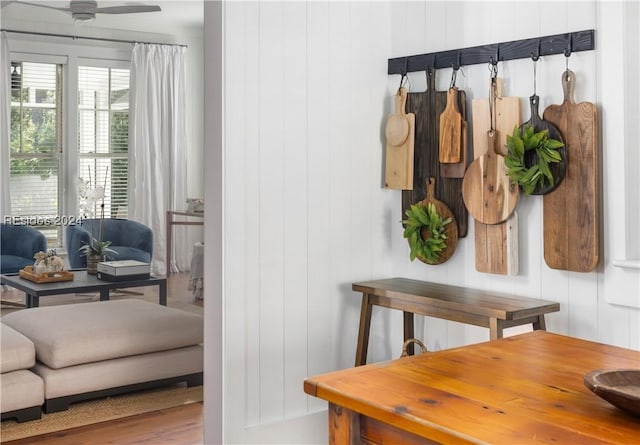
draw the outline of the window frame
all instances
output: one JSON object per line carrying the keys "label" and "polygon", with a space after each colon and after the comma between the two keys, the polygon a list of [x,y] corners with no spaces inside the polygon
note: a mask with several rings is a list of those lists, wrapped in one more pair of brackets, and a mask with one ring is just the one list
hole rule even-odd
{"label": "window frame", "polygon": [[[60,222],[74,221],[78,214],[78,196],[77,185],[79,156],[77,143],[78,121],[78,69],[79,65],[130,69],[130,61],[132,48],[130,44],[113,42],[97,45],[93,42],[76,41],[71,44],[67,43],[67,39],[61,39],[60,44],[55,41],[32,38],[28,36],[13,36],[9,37],[10,49],[10,59],[38,63],[62,63],[62,79],[63,97],[62,112],[63,116],[62,155],[62,161],[60,167],[60,174],[61,178],[59,190],[60,208]],[[57,249],[59,253],[65,254],[66,248],[64,226],[62,228],[61,246],[48,246]]]}
{"label": "window frame", "polygon": [[[76,78],[81,66],[90,67],[126,70],[130,70],[130,64],[128,61],[125,63],[121,61],[98,59],[84,57],[80,57],[75,70]],[[78,99],[78,83],[76,79],[75,88],[75,96],[76,100],[75,105],[75,113],[76,111],[75,121],[76,129],[74,133],[75,139],[75,153],[74,151],[75,161],[74,165],[76,172],[76,178],[81,176],[84,177],[84,172],[78,172],[78,166],[82,158],[89,158],[95,156],[83,156],[80,152],[77,143],[78,127],[77,129],[79,108]],[[96,158],[105,158],[112,159],[123,158],[110,154],[104,154],[96,153]],[[78,201],[77,197],[73,202],[75,206],[74,210],[76,215],[78,214],[78,209],[77,207]],[[127,162],[130,159],[127,151]],[[129,101],[129,111],[132,109]]]}

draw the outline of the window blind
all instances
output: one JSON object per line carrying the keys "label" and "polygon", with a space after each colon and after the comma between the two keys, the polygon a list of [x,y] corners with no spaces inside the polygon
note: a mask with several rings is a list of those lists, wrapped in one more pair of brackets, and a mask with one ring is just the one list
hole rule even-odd
{"label": "window blind", "polygon": [[[78,90],[78,126],[79,176],[91,188],[100,187],[104,188],[104,217],[127,218],[128,148],[129,88],[129,70],[102,67],[80,66],[78,74],[79,81]],[[97,202],[90,202],[88,206],[81,206],[82,217],[101,217],[101,200]]]}
{"label": "window blind", "polygon": [[60,173],[62,146],[62,64],[17,62],[11,62],[11,125],[10,148],[11,164],[10,168],[11,210],[14,223],[30,225],[42,229],[52,247],[60,244],[61,229],[58,225],[61,205],[61,180]]}

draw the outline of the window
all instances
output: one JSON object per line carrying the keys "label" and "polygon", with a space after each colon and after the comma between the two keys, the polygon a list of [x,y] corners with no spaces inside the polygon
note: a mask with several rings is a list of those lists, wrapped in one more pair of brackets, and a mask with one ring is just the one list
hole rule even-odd
{"label": "window", "polygon": [[12,216],[22,223],[26,223],[42,230],[49,240],[50,245],[60,245],[61,228],[53,224],[57,216],[61,215],[61,196],[62,116],[62,64],[12,62],[11,85],[11,164],[10,168],[11,206]]}
{"label": "window", "polygon": [[[43,64],[37,56],[30,55],[28,60],[12,60],[11,139],[11,213],[15,222],[34,226],[46,235],[49,248],[62,247],[64,225],[73,222],[73,217],[101,217],[100,201],[89,208],[82,206],[77,191],[69,189],[77,186],[76,177],[89,182],[91,187],[99,186],[104,188],[104,217],[127,218],[129,86],[129,72],[124,62],[74,58],[69,64],[43,58]],[[65,82],[67,70],[73,70],[77,81],[72,84]]]}
{"label": "window", "polygon": [[[78,140],[79,162],[78,176],[93,186],[101,186],[105,189],[104,209],[104,217],[127,218],[127,188],[129,92],[129,70],[98,67],[80,66],[78,73]],[[100,216],[100,208],[89,209],[89,213],[81,216]]]}

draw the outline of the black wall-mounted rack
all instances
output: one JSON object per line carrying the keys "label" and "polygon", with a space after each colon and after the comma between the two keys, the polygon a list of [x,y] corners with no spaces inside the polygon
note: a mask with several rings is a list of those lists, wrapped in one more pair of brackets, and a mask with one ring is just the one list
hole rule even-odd
{"label": "black wall-mounted rack", "polygon": [[574,32],[519,40],[459,49],[388,59],[388,74],[404,74],[412,72],[446,68],[452,68],[457,69],[461,66],[495,63],[502,61],[527,58],[537,59],[538,57],[556,54],[563,54],[568,57],[572,52],[594,50],[594,29]]}

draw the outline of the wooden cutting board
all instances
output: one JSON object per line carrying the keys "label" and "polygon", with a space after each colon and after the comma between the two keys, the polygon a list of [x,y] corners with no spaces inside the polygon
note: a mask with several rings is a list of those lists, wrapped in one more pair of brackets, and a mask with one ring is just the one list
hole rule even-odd
{"label": "wooden cutting board", "polygon": [[386,140],[385,187],[392,189],[409,190],[413,189],[414,148],[415,132],[415,114],[406,112],[407,91],[402,86],[394,97],[394,113],[388,116],[385,130]]}
{"label": "wooden cutting board", "polygon": [[519,189],[510,179],[506,172],[504,158],[497,147],[497,131],[489,131],[487,135],[488,151],[473,161],[467,170],[463,179],[463,199],[468,210],[474,219],[485,224],[494,224],[506,221],[515,209],[519,195]]}
{"label": "wooden cutting board", "polygon": [[599,195],[598,174],[599,165],[597,147],[597,109],[593,103],[585,102],[575,103],[573,97],[575,86],[575,74],[568,69],[562,76],[562,83],[564,94],[563,104],[548,106],[543,115],[544,119],[554,124],[564,137],[566,147],[566,174],[564,179],[555,190],[543,196],[543,213],[544,257],[547,264],[550,268],[580,272],[590,272],[596,267],[599,257],[599,216],[598,199]]}
{"label": "wooden cutting board", "polygon": [[462,136],[462,116],[458,108],[458,89],[452,86],[447,92],[447,100],[445,109],[439,117],[440,134],[439,135],[439,162],[443,164],[453,164],[462,162],[462,151],[463,147]]}
{"label": "wooden cutting board", "polygon": [[461,134],[462,142],[462,157],[460,162],[456,163],[440,163],[440,174],[441,178],[463,178],[467,167],[469,164],[469,153],[467,121],[462,120],[462,136]]}
{"label": "wooden cutting board", "polygon": [[[436,198],[442,201],[454,214],[458,228],[458,238],[466,237],[468,230],[468,213],[462,198],[462,177],[445,177],[441,175],[439,160],[439,117],[446,107],[447,91],[436,91],[435,86],[436,80],[434,71],[427,75],[427,88],[424,92],[414,93],[408,93],[407,110],[415,114],[416,118],[414,156],[414,187],[412,191],[402,191],[402,212],[401,219],[404,219],[405,212],[412,205],[423,199],[426,195],[425,182],[430,177],[435,177],[438,185],[436,189]],[[466,119],[466,93],[462,90],[458,90],[458,107],[464,119]]]}
{"label": "wooden cutting board", "polygon": [[[563,136],[557,127],[547,120],[540,118],[538,110],[539,106],[539,97],[535,94],[530,97],[530,119],[519,126],[521,131],[526,127],[530,126],[533,127],[535,132],[547,130],[549,139],[554,139],[564,143]],[[562,181],[566,173],[566,146],[557,150],[563,160],[557,163],[549,163],[549,168],[554,178],[554,185],[545,180],[543,185],[537,185],[531,194],[534,195],[543,195],[555,189]],[[534,150],[525,151],[524,160],[525,167],[529,167],[538,163],[538,158]]]}
{"label": "wooden cutting board", "polygon": [[457,245],[458,236],[457,225],[455,220],[455,216],[446,204],[436,198],[436,177],[429,177],[426,182],[426,188],[427,192],[424,200],[419,202],[424,205],[433,204],[438,214],[444,219],[450,218],[452,219],[451,223],[447,224],[444,231],[447,237],[446,243],[446,247],[440,254],[439,260],[435,263],[429,263],[417,256],[418,259],[426,264],[441,264],[447,261],[453,254]]}
{"label": "wooden cutting board", "polygon": [[[518,236],[518,216],[516,210],[505,222],[491,225],[481,223],[474,220],[475,244],[475,258],[476,270],[480,272],[508,275],[517,275],[519,271]],[[511,133],[514,127],[518,126],[521,122],[520,97],[502,97],[502,79],[497,79],[496,121],[495,123],[498,134],[498,146],[503,154],[507,154],[506,143],[506,135]],[[473,99],[472,104],[473,126],[473,138],[474,158],[479,157],[487,152],[487,145],[486,132],[490,127],[489,99]]]}

